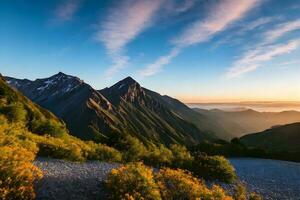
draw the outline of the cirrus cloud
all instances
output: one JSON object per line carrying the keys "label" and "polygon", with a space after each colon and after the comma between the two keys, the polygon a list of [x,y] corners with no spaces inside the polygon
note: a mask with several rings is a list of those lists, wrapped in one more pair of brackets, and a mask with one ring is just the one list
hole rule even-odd
{"label": "cirrus cloud", "polygon": [[57,21],[62,22],[70,21],[74,16],[76,12],[77,12],[80,7],[80,3],[79,0],[66,0],[61,4],[59,5],[55,11],[55,16]]}
{"label": "cirrus cloud", "polygon": [[[190,25],[178,36],[173,39],[172,43],[174,46],[168,55],[164,55],[157,59],[154,63],[150,64],[144,69],[139,73],[143,76],[151,76],[162,70],[163,66],[171,62],[172,59],[184,48],[193,45],[208,41],[216,34],[225,30],[232,24],[237,21],[241,19],[253,8],[258,5],[262,1],[256,0],[241,0],[237,3],[231,0],[223,0],[215,4],[210,8],[208,12],[209,14],[203,19],[198,20]],[[174,49],[179,52],[176,54],[174,54]],[[160,62],[163,60],[165,62]]]}
{"label": "cirrus cloud", "polygon": [[156,12],[158,11],[163,0],[130,0],[121,2],[117,7],[111,9],[107,17],[104,21],[100,26],[96,34],[96,40],[103,43],[112,59],[114,64],[107,70],[106,75],[111,76],[119,71],[124,68],[127,64],[130,57],[122,55],[124,47],[133,40],[141,33],[150,26],[154,17]]}
{"label": "cirrus cloud", "polygon": [[228,69],[227,73],[225,75],[226,78],[234,78],[239,77],[244,74],[255,70],[260,67],[262,67],[263,63],[264,63],[273,59],[279,56],[290,53],[295,50],[300,46],[300,41],[299,39],[297,40],[291,40],[284,44],[271,45],[265,46],[258,46],[257,48],[247,51],[242,57],[235,61],[232,67]]}

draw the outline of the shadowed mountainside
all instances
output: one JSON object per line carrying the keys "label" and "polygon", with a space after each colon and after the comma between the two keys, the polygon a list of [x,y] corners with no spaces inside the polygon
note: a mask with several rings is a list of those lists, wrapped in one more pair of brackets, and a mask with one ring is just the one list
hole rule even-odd
{"label": "shadowed mountainside", "polygon": [[[25,95],[38,104],[50,110],[60,117],[66,122],[67,126],[73,134],[83,139],[92,139],[98,141],[105,141],[117,134],[130,134],[136,137],[145,143],[159,143],[168,144],[172,143],[189,144],[195,144],[205,139],[209,139],[213,137],[211,133],[199,129],[190,121],[185,112],[174,108],[168,97],[164,96],[141,87],[136,81],[128,77],[112,86],[99,91],[95,90],[90,86],[78,78],[61,73],[59,73],[49,78],[39,79],[32,81],[26,79],[22,80],[8,77],[5,78],[9,84],[19,90]],[[181,105],[196,116],[201,116],[183,104]]]}
{"label": "shadowed mountainside", "polygon": [[270,151],[279,151],[296,152],[300,152],[300,123],[294,123],[290,124],[279,126],[274,127],[258,133],[250,134],[244,136],[240,138],[240,141],[245,144],[249,146],[257,147],[269,150]]}

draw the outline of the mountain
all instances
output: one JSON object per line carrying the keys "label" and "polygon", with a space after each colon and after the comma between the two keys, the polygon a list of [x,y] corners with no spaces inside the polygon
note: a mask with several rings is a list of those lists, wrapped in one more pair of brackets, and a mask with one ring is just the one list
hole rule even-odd
{"label": "mountain", "polygon": [[[50,110],[65,121],[68,127],[74,135],[83,139],[91,139],[95,140],[106,141],[118,133],[124,134],[125,133],[136,137],[145,143],[161,143],[165,144],[176,143],[192,145],[197,143],[205,139],[210,139],[211,135],[203,131],[198,128],[184,117],[183,111],[179,112],[178,109],[173,108],[177,106],[171,106],[175,100],[170,101],[169,98],[141,87],[142,86],[130,77],[125,78],[109,88],[97,91],[77,77],[70,76],[63,73],[59,73],[48,78],[32,81],[25,79],[22,80],[9,77],[5,77],[8,83],[19,90],[25,95],[38,104]],[[187,107],[184,108],[196,113]]]}
{"label": "mountain", "polygon": [[[18,122],[22,128],[24,126],[32,131],[36,131],[39,133],[41,133],[40,125],[49,125],[43,122],[50,122],[52,127],[56,130],[58,130],[63,133],[68,133],[65,125],[63,121],[58,118],[52,113],[34,103],[17,91],[11,88],[5,81],[0,73],[0,114],[4,116],[14,122]],[[46,132],[43,128],[42,132]],[[3,119],[1,118],[0,122]],[[27,80],[24,81],[27,82]]]}
{"label": "mountain", "polygon": [[235,137],[240,137],[243,135],[251,133],[258,132],[265,130],[273,126],[287,124],[296,122],[300,122],[300,112],[295,111],[273,112],[259,112],[250,109],[246,110],[238,111],[225,111],[217,109],[207,110],[196,108],[194,110],[207,117],[210,121],[214,120],[217,123],[222,127],[223,127],[225,131],[221,138],[229,140]]}
{"label": "mountain", "polygon": [[249,146],[251,146],[263,148],[272,151],[279,151],[296,152],[300,152],[300,123],[294,123],[290,124],[279,126],[274,127],[261,132],[252,134],[246,135],[240,138],[240,141],[245,144]]}
{"label": "mountain", "polygon": [[[4,77],[11,86],[16,88],[33,101],[43,107],[46,108],[54,113],[65,121],[69,130],[76,136],[83,139],[93,139],[97,135],[103,135],[99,132],[97,127],[102,127],[102,130],[108,131],[110,129],[108,123],[112,120],[108,114],[105,114],[110,110],[112,110],[111,104],[98,92],[78,78],[76,77],[70,76],[60,72],[60,73],[44,79],[38,79],[34,81],[30,81],[26,79],[21,80],[9,77]],[[102,118],[98,121],[98,116]]]}

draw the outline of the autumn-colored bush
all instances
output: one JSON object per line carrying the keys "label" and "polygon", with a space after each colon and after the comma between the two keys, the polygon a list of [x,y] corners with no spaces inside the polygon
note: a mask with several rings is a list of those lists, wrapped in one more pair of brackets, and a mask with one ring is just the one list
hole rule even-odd
{"label": "autumn-colored bush", "polygon": [[230,183],[234,182],[236,179],[236,175],[234,167],[231,165],[229,161],[222,156],[209,156],[201,154],[195,154],[194,157],[192,164],[189,169],[195,175],[201,178],[203,178],[207,180],[218,180],[223,182]]}
{"label": "autumn-colored bush", "polygon": [[204,200],[234,200],[229,196],[228,196],[220,186],[214,186],[209,189],[202,181],[192,176],[190,172],[184,170],[178,169],[177,170],[168,168],[164,168],[155,173],[148,167],[147,167],[140,162],[136,163],[131,163],[112,170],[108,176],[106,183],[108,194],[110,199],[133,199],[168,200],[197,200],[195,199]]}
{"label": "autumn-colored bush", "polygon": [[4,146],[0,148],[0,199],[4,200],[19,199],[26,200],[30,200],[35,198],[34,185],[34,181],[40,179],[42,176],[42,172],[38,168],[34,166],[31,162],[34,158],[34,154],[23,148],[11,146]]}
{"label": "autumn-colored bush", "polygon": [[140,199],[159,200],[161,199],[159,190],[153,178],[153,174],[152,169],[145,166],[142,163],[138,162],[136,163],[131,163],[121,167],[117,169],[113,169],[108,176],[106,183],[107,188],[109,193],[109,198],[118,200],[121,199]]}
{"label": "autumn-colored bush", "polygon": [[155,177],[157,183],[161,192],[161,195],[163,199],[193,199],[200,198],[201,195],[208,193],[208,189],[196,178],[194,178],[191,174],[186,171],[179,169],[175,170],[167,168],[164,168],[159,171]]}
{"label": "autumn-colored bush", "polygon": [[171,199],[179,199],[194,200],[198,199],[213,200],[232,200],[231,196],[227,196],[222,188],[218,186],[213,186],[212,189],[208,189],[204,183],[198,179],[192,176],[190,172],[179,169],[176,170],[167,168],[163,168],[155,175],[155,179],[159,187],[162,199],[166,200]]}

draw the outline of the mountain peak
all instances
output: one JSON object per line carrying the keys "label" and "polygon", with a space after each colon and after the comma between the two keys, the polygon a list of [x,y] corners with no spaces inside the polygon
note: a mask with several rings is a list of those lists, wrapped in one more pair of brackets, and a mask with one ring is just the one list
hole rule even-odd
{"label": "mountain peak", "polygon": [[139,82],[135,81],[132,77],[129,76],[120,81],[118,82],[120,83],[128,85],[131,85]]}

